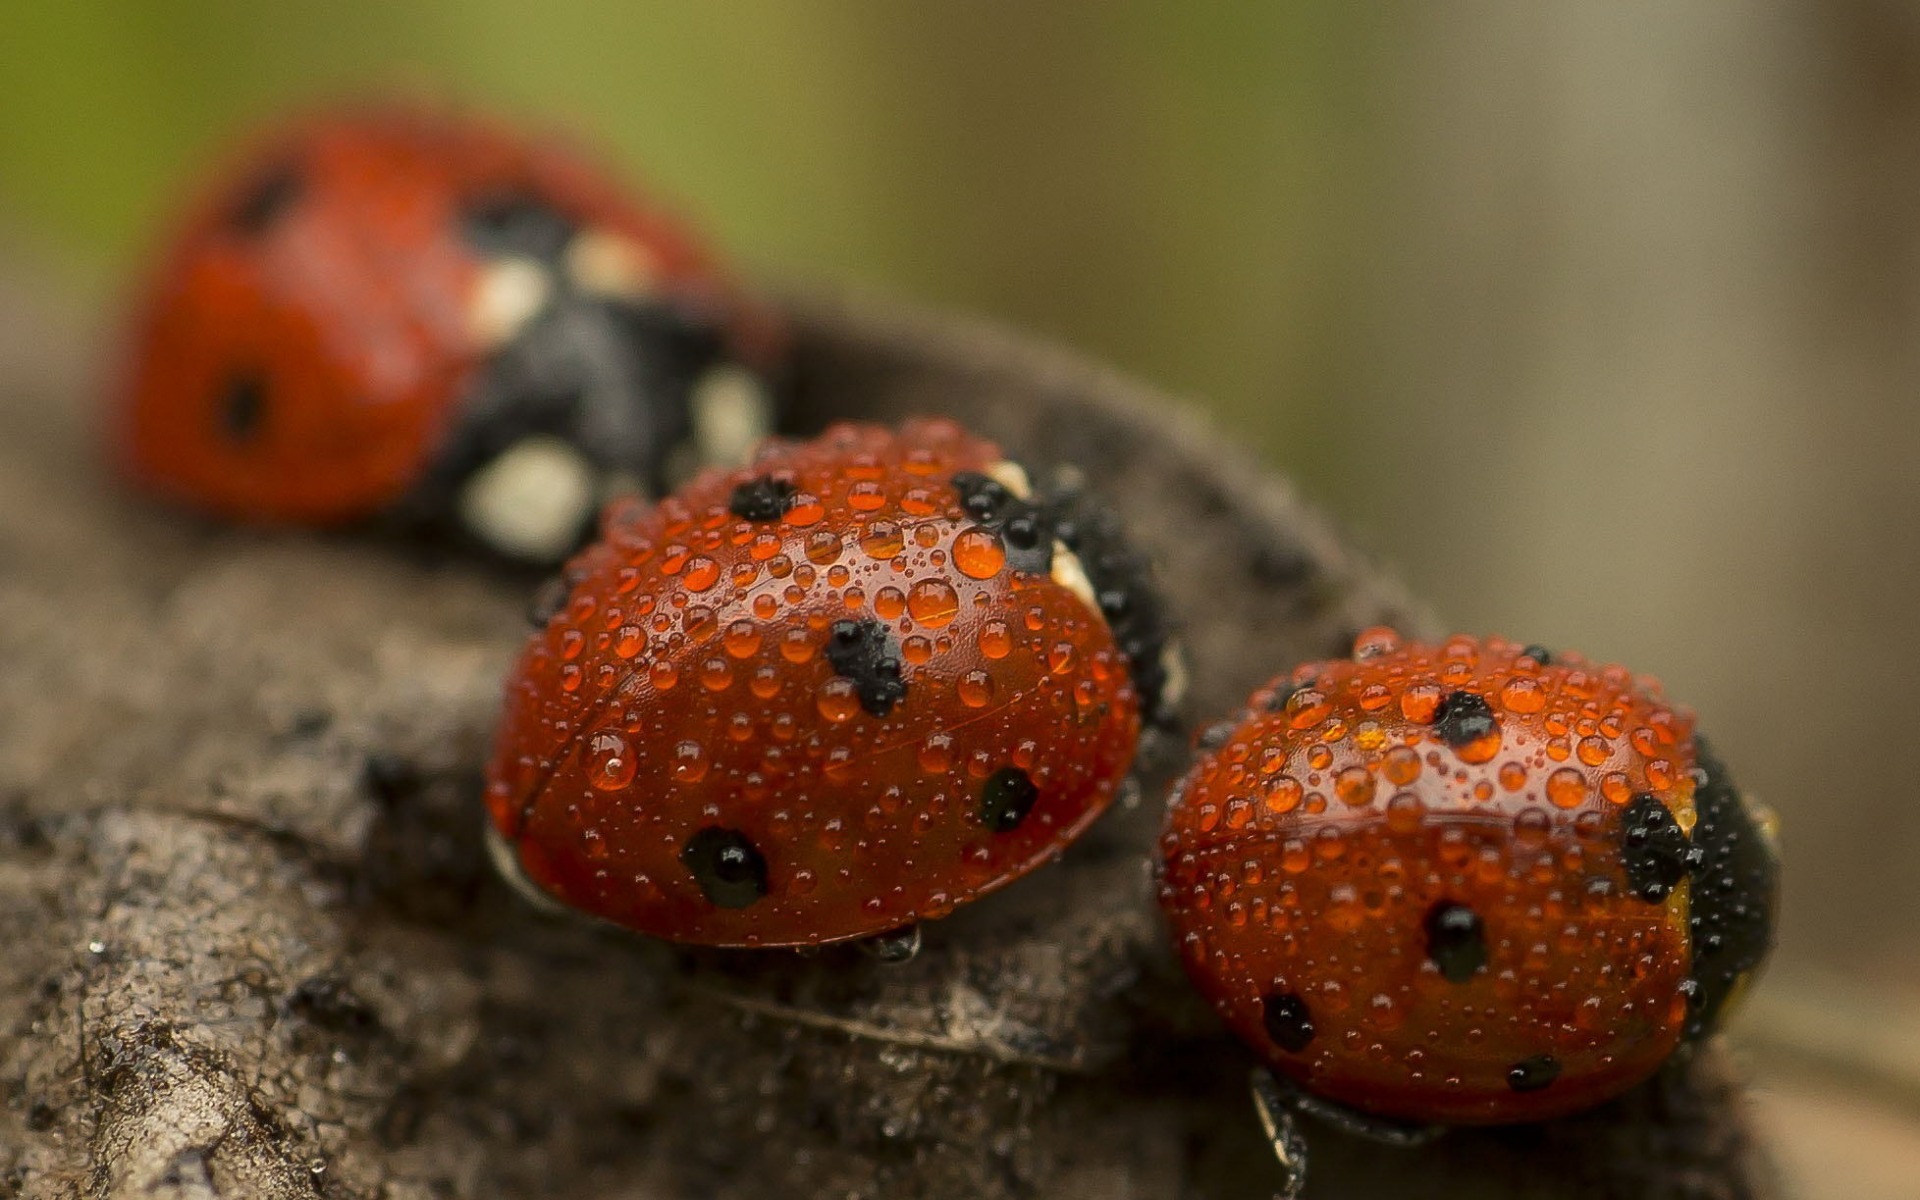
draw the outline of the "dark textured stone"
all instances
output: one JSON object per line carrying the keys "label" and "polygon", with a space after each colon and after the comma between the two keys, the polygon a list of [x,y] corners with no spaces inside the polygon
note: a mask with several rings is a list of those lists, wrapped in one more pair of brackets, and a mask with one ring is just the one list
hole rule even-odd
{"label": "dark textured stone", "polygon": [[[663,1200],[1133,1198],[1228,1200],[1270,1192],[1274,1169],[1248,1105],[1248,1055],[1183,981],[1142,874],[1158,830],[1158,804],[1114,808],[1058,863],[927,928],[915,959],[886,966],[854,948],[699,954],[536,912],[491,877],[481,842],[479,786],[504,671],[524,640],[524,589],[472,563],[430,570],[374,541],[223,533],[103,488],[84,402],[84,367],[104,352],[57,330],[30,341],[72,353],[64,390],[0,386],[0,727],[5,786],[38,832],[31,852],[0,837],[0,1076],[14,1102],[0,1106],[0,1190],[24,1169],[28,1196],[127,1195],[202,1170],[224,1194],[266,1198],[656,1196]],[[1274,478],[1171,412],[1169,400],[1069,356],[963,323],[823,304],[795,309],[797,430],[838,418],[948,411],[1041,470],[1072,457],[1155,557],[1193,666],[1192,713],[1224,716],[1285,665],[1335,654],[1343,633],[1379,623],[1430,636],[1434,627]],[[1316,1194],[1610,1200],[1669,1193],[1760,1200],[1768,1179],[1714,1045],[1705,1044],[1682,1081],[1537,1130],[1458,1131],[1419,1151],[1314,1138]],[[284,998],[314,979],[345,980],[378,1027],[346,1037],[293,1015]],[[355,776],[375,752],[417,765],[421,783],[377,799]],[[1247,536],[1297,550],[1312,596],[1257,568]],[[284,738],[284,714],[321,706],[337,714],[324,738]],[[45,753],[47,730],[100,730],[81,753]],[[1181,764],[1170,752],[1144,781],[1151,796]],[[314,993],[326,1020],[357,1020]]]}

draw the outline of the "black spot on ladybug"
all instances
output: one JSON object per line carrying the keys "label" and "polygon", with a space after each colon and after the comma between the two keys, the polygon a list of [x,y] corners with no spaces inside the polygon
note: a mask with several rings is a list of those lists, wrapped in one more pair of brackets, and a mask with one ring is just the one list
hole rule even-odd
{"label": "black spot on ladybug", "polygon": [[1454,983],[1465,983],[1487,963],[1483,922],[1476,912],[1467,906],[1443,901],[1433,906],[1426,917],[1427,953],[1445,979]]}
{"label": "black spot on ladybug", "polygon": [[746,908],[764,897],[768,890],[766,861],[750,839],[738,831],[710,825],[698,831],[683,847],[680,857],[709,901],[721,908]]}
{"label": "black spot on ladybug", "polygon": [[1771,842],[1705,738],[1696,737],[1694,860],[1688,907],[1692,948],[1690,1015],[1681,1037],[1691,1042],[1711,1031],[1742,980],[1762,964],[1772,947],[1778,896],[1779,865]]}
{"label": "black spot on ladybug", "polygon": [[1019,827],[1031,810],[1038,797],[1038,789],[1027,772],[1016,767],[1005,767],[988,777],[981,789],[981,816],[984,824],[992,831],[1002,833],[1012,831]]}
{"label": "black spot on ladybug", "polygon": [[1262,1017],[1265,1030],[1274,1043],[1284,1050],[1293,1053],[1301,1052],[1312,1041],[1316,1031],[1309,1009],[1298,993],[1271,993],[1262,999]]}
{"label": "black spot on ladybug", "polygon": [[1476,693],[1456,690],[1443,698],[1435,713],[1435,729],[1449,745],[1458,749],[1498,731],[1498,726],[1488,702]]}
{"label": "black spot on ladybug", "polygon": [[901,677],[902,663],[900,648],[891,631],[873,618],[837,621],[829,630],[826,655],[836,674],[854,681],[862,707],[872,716],[885,717],[906,694],[907,686]]}
{"label": "black spot on ladybug", "polygon": [[1506,1078],[1508,1085],[1513,1091],[1523,1093],[1541,1090],[1552,1084],[1560,1074],[1561,1066],[1557,1059],[1548,1053],[1530,1057],[1515,1064],[1508,1070]]}
{"label": "black spot on ladybug", "polygon": [[228,224],[236,232],[249,237],[258,237],[267,231],[297,200],[305,187],[297,165],[289,162],[275,165],[259,173],[250,183],[228,214]]}
{"label": "black spot on ladybug", "polygon": [[1552,653],[1546,648],[1538,644],[1530,644],[1522,649],[1521,655],[1535,661],[1537,665],[1543,668],[1552,664]]}
{"label": "black spot on ladybug", "polygon": [[768,476],[762,476],[736,486],[732,493],[729,508],[734,515],[751,522],[771,522],[783,517],[793,506],[797,492],[792,482]]}
{"label": "black spot on ladybug", "polygon": [[1692,856],[1692,844],[1668,808],[1652,793],[1640,793],[1634,796],[1626,811],[1623,824],[1623,859],[1629,890],[1646,902],[1659,904],[1687,874]]}
{"label": "black spot on ladybug", "polygon": [[265,383],[257,374],[246,373],[235,376],[228,380],[218,402],[218,418],[222,432],[231,442],[242,443],[251,441],[258,432],[266,411],[267,391]]}
{"label": "black spot on ladybug", "polygon": [[522,192],[505,191],[489,193],[475,198],[465,206],[460,219],[461,236],[474,250],[486,257],[527,257],[550,263],[558,260],[576,231],[575,222],[545,201]]}
{"label": "black spot on ladybug", "polygon": [[1021,512],[1008,519],[1004,526],[1004,537],[1008,545],[1015,551],[1035,549],[1040,543],[1044,532],[1037,514],[1030,512]]}
{"label": "black spot on ladybug", "polygon": [[996,524],[1015,497],[1004,485],[987,476],[972,472],[960,472],[953,476],[952,483],[961,498],[963,508],[975,520],[983,524]]}

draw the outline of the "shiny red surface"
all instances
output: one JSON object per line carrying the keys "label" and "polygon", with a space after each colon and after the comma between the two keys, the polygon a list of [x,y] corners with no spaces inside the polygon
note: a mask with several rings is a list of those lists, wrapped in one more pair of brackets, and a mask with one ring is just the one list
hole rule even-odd
{"label": "shiny red surface", "polygon": [[[998,538],[965,515],[952,476],[991,469],[1001,453],[946,421],[914,421],[895,434],[872,426],[839,426],[811,443],[771,445],[749,468],[707,473],[657,507],[616,504],[605,517],[604,537],[573,562],[571,601],[528,645],[509,683],[486,795],[491,819],[533,884],[573,907],[653,936],[713,945],[807,945],[860,937],[943,915],[1047,862],[1106,808],[1130,768],[1139,729],[1138,694],[1099,611],[1054,578],[1007,567]],[[898,641],[907,694],[885,717],[866,711],[824,652],[835,622],[873,618]],[[696,832],[717,825],[748,837],[767,861],[767,894],[745,908],[710,903],[680,856]],[[1006,767],[1027,771],[1039,795],[1024,821],[1002,833],[981,819],[982,786]],[[774,521],[745,521],[728,508],[736,485],[769,476],[798,489],[791,509]]]}
{"label": "shiny red surface", "polygon": [[[370,108],[319,116],[267,134],[226,168],[184,216],[138,304],[111,432],[118,462],[136,481],[167,496],[233,518],[254,521],[332,523],[369,515],[403,495],[432,455],[486,350],[471,330],[470,302],[480,261],[458,229],[461,205],[475,196],[510,191],[537,197],[586,226],[616,234],[643,248],[665,287],[725,297],[705,253],[678,224],[635,198],[572,151],[477,118],[423,110]],[[222,429],[223,391],[239,372],[264,380],[268,396],[259,429],[240,439]],[[288,171],[295,181],[289,202],[258,228],[237,217],[268,180]],[[770,337],[755,318],[742,325],[745,339]]]}
{"label": "shiny red surface", "polygon": [[[1543,668],[1510,642],[1459,637],[1439,645],[1403,645],[1387,630],[1362,634],[1358,660],[1306,664],[1259,691],[1222,745],[1202,756],[1176,791],[1163,839],[1162,900],[1190,975],[1231,1027],[1276,1070],[1322,1096],[1365,1111],[1418,1121],[1490,1123],[1536,1120],[1588,1107],[1649,1076],[1675,1049],[1686,1014],[1688,884],[1656,902],[1631,893],[1623,864],[1623,817],[1635,794],[1650,793],[1686,827],[1693,825],[1693,716],[1662,701],[1656,683],[1564,653]],[[1465,905],[1484,923],[1485,966],[1460,983],[1447,979],[1429,953],[1426,922],[1436,905]],[[1453,746],[1432,722],[1437,701],[1462,690],[1485,698],[1498,728],[1491,736]],[[1295,1051],[1280,1045],[1267,1027],[1264,997],[1295,995],[1312,1015],[1312,1039]],[[1508,1080],[1515,1064],[1546,1053],[1560,1065],[1557,1078],[1536,1090],[1517,1091]]]}

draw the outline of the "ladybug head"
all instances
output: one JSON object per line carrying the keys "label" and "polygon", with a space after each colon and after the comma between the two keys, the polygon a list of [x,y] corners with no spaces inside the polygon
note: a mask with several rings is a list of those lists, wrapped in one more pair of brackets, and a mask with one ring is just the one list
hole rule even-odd
{"label": "ladybug head", "polygon": [[747,362],[764,362],[755,318],[685,235],[574,156],[473,121],[405,111],[376,111],[318,120],[269,142],[214,192],[175,244],[143,311],[121,432],[124,462],[138,479],[189,502],[246,520],[326,524],[380,518],[417,528],[458,530],[515,559],[554,560],[575,548],[604,494],[635,487],[656,490],[695,461],[738,458],[766,425],[767,403]]}

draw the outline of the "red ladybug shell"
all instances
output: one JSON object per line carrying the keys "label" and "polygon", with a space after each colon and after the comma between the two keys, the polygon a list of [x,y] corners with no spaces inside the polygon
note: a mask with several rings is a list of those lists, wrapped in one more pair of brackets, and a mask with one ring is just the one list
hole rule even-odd
{"label": "red ladybug shell", "polygon": [[[1404,645],[1388,630],[1363,633],[1354,660],[1305,665],[1254,694],[1250,709],[1177,787],[1165,832],[1162,898],[1189,973],[1233,1029],[1275,1069],[1327,1100],[1390,1117],[1424,1122],[1491,1123],[1541,1119],[1591,1106],[1649,1076],[1690,1032],[1691,1006],[1717,1007],[1764,955],[1771,933],[1772,855],[1730,788],[1697,773],[1693,717],[1623,669],[1491,639]],[[1732,947],[1717,965],[1692,939],[1703,924]],[[1704,857],[1716,865],[1710,878],[1690,879]]]}
{"label": "red ladybug shell", "polygon": [[[370,109],[310,119],[262,139],[193,206],[139,306],[115,431],[119,461],[132,477],[154,490],[232,518],[329,524],[370,515],[401,499],[428,469],[492,345],[477,291],[484,263],[461,227],[472,206],[494,196],[528,198],[605,237],[598,244],[636,287],[718,305],[723,292],[706,255],[674,221],[635,202],[605,176],[572,154],[479,120],[405,109]],[[759,336],[748,319],[740,336]]]}
{"label": "red ladybug shell", "polygon": [[600,540],[569,565],[570,600],[530,642],[510,680],[486,795],[493,828],[529,883],[569,906],[662,939],[726,946],[814,945],[875,934],[946,913],[1040,866],[1105,809],[1130,768],[1140,726],[1140,698],[1113,635],[1060,546],[1051,570],[1022,570],[1014,523],[997,530],[966,505],[970,488],[1018,496],[1023,484],[997,448],[942,420],[921,420],[898,431],[844,424],[805,444],[771,443],[747,469],[708,472],[656,507],[613,505]]}

